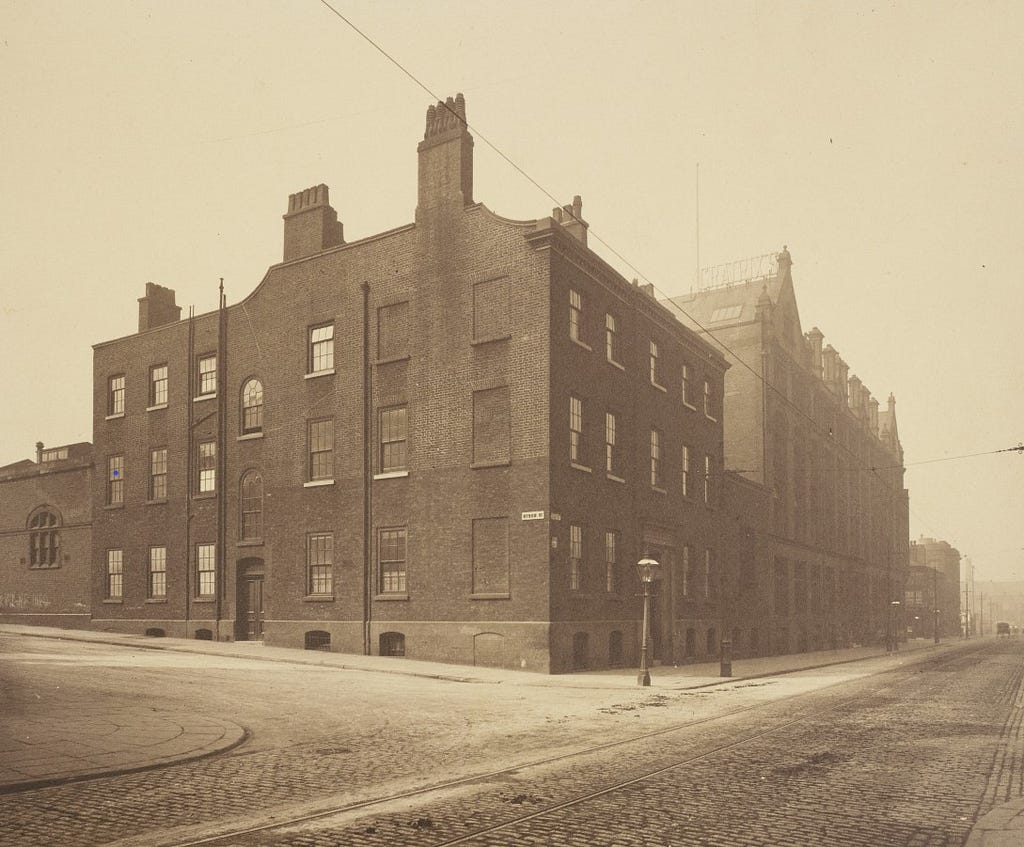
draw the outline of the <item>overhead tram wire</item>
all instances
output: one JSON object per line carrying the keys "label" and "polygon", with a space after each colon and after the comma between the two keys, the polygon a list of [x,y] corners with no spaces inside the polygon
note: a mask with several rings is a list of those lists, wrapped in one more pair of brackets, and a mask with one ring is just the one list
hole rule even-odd
{"label": "overhead tram wire", "polygon": [[[326,0],[318,1],[397,68],[417,86],[450,112],[503,160],[553,203],[562,206],[557,197],[506,154],[474,125],[458,116],[441,97],[352,21]],[[602,237],[590,226],[587,233],[602,245],[663,297],[662,303],[668,304],[691,322],[708,338],[713,341],[736,362],[746,369],[761,383],[780,398],[786,406],[818,428],[822,425],[798,406],[737,353],[668,295],[664,290],[649,279],[637,266]],[[869,472],[877,474],[878,470],[904,468],[913,465],[952,460],[1015,450],[1022,451],[1023,447],[937,459],[902,465],[857,467],[851,462],[845,469],[850,472]],[[842,444],[829,433],[823,433],[824,437],[854,460],[858,458],[849,447]],[[573,219],[579,221],[569,207],[567,212]]]}

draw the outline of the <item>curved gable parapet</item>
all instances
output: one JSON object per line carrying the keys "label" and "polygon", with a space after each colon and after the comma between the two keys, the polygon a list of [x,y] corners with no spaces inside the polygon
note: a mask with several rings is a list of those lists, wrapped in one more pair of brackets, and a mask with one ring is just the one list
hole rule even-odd
{"label": "curved gable parapet", "polygon": [[497,213],[490,209],[483,203],[477,203],[472,206],[467,207],[466,211],[478,211],[490,220],[502,225],[507,226],[526,231],[533,231],[537,226],[538,222],[544,220],[543,218],[537,219],[517,219],[506,217]]}

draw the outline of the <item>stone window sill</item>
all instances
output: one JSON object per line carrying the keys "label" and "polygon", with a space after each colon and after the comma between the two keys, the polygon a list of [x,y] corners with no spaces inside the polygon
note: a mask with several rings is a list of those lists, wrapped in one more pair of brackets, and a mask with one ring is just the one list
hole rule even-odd
{"label": "stone window sill", "polygon": [[570,467],[573,469],[584,472],[588,473],[592,473],[592,469],[590,467],[570,461]]}
{"label": "stone window sill", "polygon": [[146,407],[146,411],[149,412],[167,409],[168,407],[168,403],[160,403],[162,404],[157,404]]}
{"label": "stone window sill", "polygon": [[379,594],[375,595],[374,600],[379,601],[405,601],[409,600],[409,593],[390,593],[388,594]]}
{"label": "stone window sill", "polygon": [[688,402],[689,401],[684,400],[683,402],[683,406],[688,409],[692,411],[697,411],[697,408],[693,405]]}
{"label": "stone window sill", "polygon": [[264,539],[248,539],[246,540],[241,540],[236,542],[236,547],[251,547],[264,546]]}
{"label": "stone window sill", "polygon": [[147,604],[165,604],[168,602],[166,597],[161,597],[159,598],[147,598],[144,602]]}
{"label": "stone window sill", "polygon": [[334,478],[328,479],[308,481],[303,483],[303,488],[312,488],[326,486],[333,486],[335,483]]}
{"label": "stone window sill", "polygon": [[193,402],[199,402],[207,400],[216,399],[217,395],[215,392],[213,393],[197,396],[193,398]]}
{"label": "stone window sill", "polygon": [[245,433],[241,435],[237,436],[236,441],[243,441],[261,439],[264,437],[262,430],[257,432]]}
{"label": "stone window sill", "polygon": [[334,368],[326,370],[316,372],[308,373],[304,375],[304,379],[308,380],[320,377],[326,376],[330,376],[335,374]]}
{"label": "stone window sill", "polygon": [[480,346],[503,341],[511,340],[511,334],[506,334],[502,335],[490,336],[471,340],[471,346]]}
{"label": "stone window sill", "polygon": [[481,469],[503,467],[507,467],[511,465],[511,460],[500,460],[498,461],[492,461],[474,462],[470,464],[471,469]]}
{"label": "stone window sill", "polygon": [[609,472],[610,473],[606,473],[606,479],[622,484],[626,483],[624,479]]}
{"label": "stone window sill", "polygon": [[664,489],[658,486],[652,485],[651,488],[652,491],[663,495],[667,495],[667,490]]}
{"label": "stone window sill", "polygon": [[308,595],[303,598],[303,602],[335,602],[335,597],[333,594],[329,595],[324,594],[322,595]]}
{"label": "stone window sill", "polygon": [[120,598],[106,598],[102,600],[103,605],[104,604],[119,605],[123,605],[123,600]]}
{"label": "stone window sill", "polygon": [[116,510],[124,508],[124,503],[118,503],[116,504],[108,504],[103,507],[106,510]]}
{"label": "stone window sill", "polygon": [[375,360],[374,365],[377,366],[400,362],[407,361],[412,357],[407,353],[405,354],[388,357]]}
{"label": "stone window sill", "polygon": [[606,360],[609,364],[623,372],[625,371],[625,367],[620,363],[614,360],[615,359],[606,358]]}
{"label": "stone window sill", "polygon": [[124,411],[119,413],[111,414],[105,416],[105,420],[110,421],[110,420],[121,419],[125,417]]}
{"label": "stone window sill", "polygon": [[389,471],[373,474],[373,480],[382,480],[400,478],[405,478],[409,476],[409,470],[398,470],[396,471]]}
{"label": "stone window sill", "polygon": [[570,337],[570,339],[573,343],[586,350],[592,352],[592,347],[585,342],[577,338]]}
{"label": "stone window sill", "polygon": [[495,593],[477,593],[469,595],[469,599],[474,600],[493,600],[510,599],[512,595],[508,592],[497,592]]}
{"label": "stone window sill", "polygon": [[663,386],[655,381],[651,381],[650,384],[653,388],[663,393],[667,393],[667,389]]}

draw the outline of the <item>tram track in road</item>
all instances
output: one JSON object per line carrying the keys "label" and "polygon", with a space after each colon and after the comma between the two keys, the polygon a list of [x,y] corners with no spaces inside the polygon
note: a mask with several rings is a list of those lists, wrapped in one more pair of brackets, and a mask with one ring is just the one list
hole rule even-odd
{"label": "tram track in road", "polygon": [[[770,708],[774,716],[794,701],[827,698],[836,685],[730,709],[715,715],[685,721],[625,738],[400,792],[356,802],[334,804],[302,813],[282,816],[242,826],[207,827],[202,835],[180,833],[178,838],[144,842],[161,847],[190,847],[208,844],[235,847],[244,844],[292,843],[287,834],[320,826],[330,828],[349,827],[369,817],[393,815],[459,796],[498,790],[504,785],[527,785],[530,772],[550,774],[560,768],[623,751],[633,751],[706,726],[720,726],[746,714]],[[772,726],[733,735],[657,766],[633,772],[623,778],[560,800],[544,803],[542,808],[523,809],[517,814],[507,807],[508,799],[501,819],[447,836],[434,827],[431,817],[418,818],[424,829],[408,841],[439,847],[466,843],[542,818],[553,816],[592,801],[668,775],[676,771],[750,745],[805,722],[820,721],[824,716],[869,699],[888,696],[894,687],[885,677],[900,673],[919,673],[927,669],[950,670],[975,662],[979,656],[990,651],[979,646],[922,658],[910,664],[881,670],[865,678],[878,680],[868,691],[849,697],[835,697],[823,706],[813,705],[801,715],[788,719],[772,717]],[[374,826],[366,828],[366,844],[398,842],[373,840]],[[305,838],[295,843],[318,843]]]}

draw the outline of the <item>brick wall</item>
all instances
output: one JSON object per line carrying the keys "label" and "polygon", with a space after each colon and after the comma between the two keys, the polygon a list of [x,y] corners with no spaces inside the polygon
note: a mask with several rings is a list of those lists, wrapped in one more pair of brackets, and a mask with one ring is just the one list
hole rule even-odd
{"label": "brick wall", "polygon": [[[0,621],[66,627],[88,625],[90,605],[91,517],[90,483],[93,475],[91,445],[71,445],[67,459],[39,462],[25,462],[9,469],[0,469]],[[44,512],[53,516],[53,525],[44,529],[42,520],[33,528],[30,520]],[[38,532],[46,532],[45,540],[38,537]]]}

